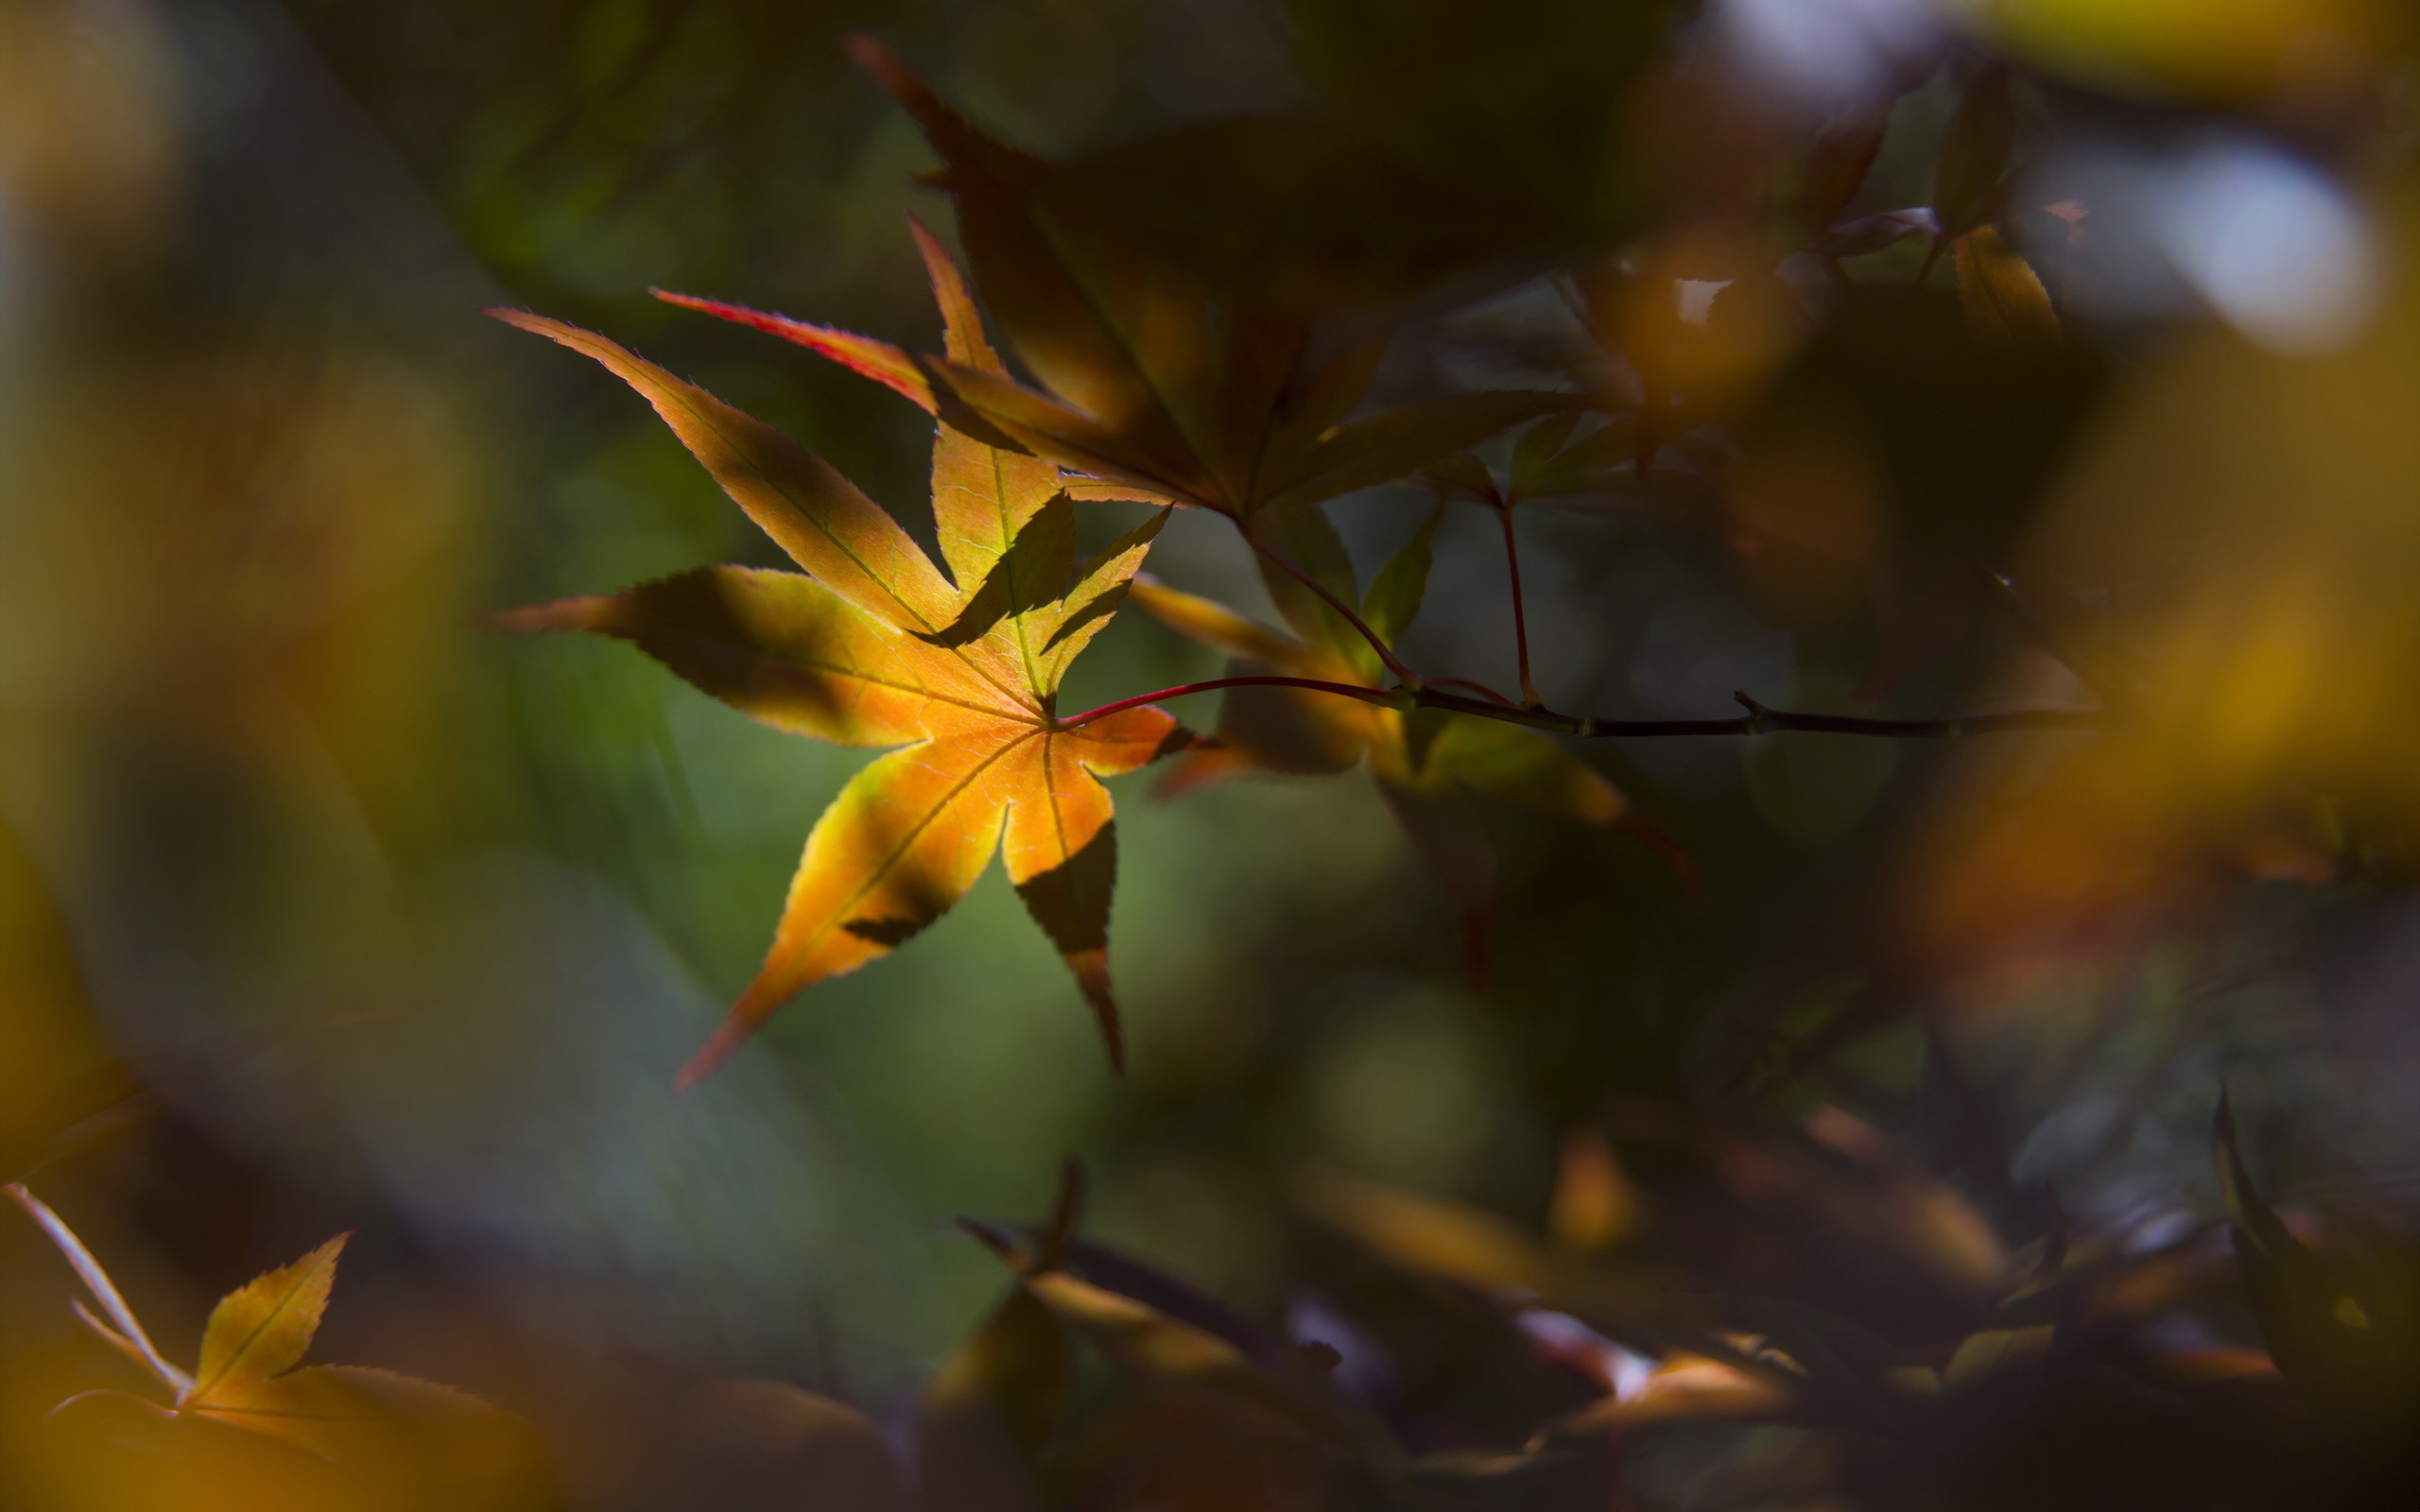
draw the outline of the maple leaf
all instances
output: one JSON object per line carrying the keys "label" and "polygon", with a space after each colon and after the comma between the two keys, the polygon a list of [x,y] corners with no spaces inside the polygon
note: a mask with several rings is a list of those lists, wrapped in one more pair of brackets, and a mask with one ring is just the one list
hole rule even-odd
{"label": "maple leaf", "polygon": [[[190,1373],[170,1363],[156,1347],[98,1260],[59,1215],[18,1182],[0,1188],[46,1235],[80,1279],[98,1312],[79,1299],[71,1304],[78,1320],[166,1390],[166,1406],[112,1389],[86,1392],[60,1404],[53,1415],[83,1402],[112,1400],[140,1409],[144,1420],[166,1430],[206,1423],[268,1437],[368,1477],[382,1487],[416,1486],[431,1475],[457,1491],[475,1486],[507,1493],[498,1504],[526,1504],[518,1496],[546,1480],[543,1454],[522,1421],[470,1394],[372,1367],[302,1365],[325,1314],[348,1234],[336,1236],[292,1263],[267,1272],[219,1299],[205,1325],[198,1365]],[[155,1447],[168,1452],[176,1439],[163,1439]]]}
{"label": "maple leaf", "polygon": [[1952,241],[1950,249],[1961,307],[1968,327],[1981,341],[2001,344],[2057,344],[2060,328],[2048,292],[2031,264],[1992,225],[1979,226]]}
{"label": "maple leaf", "polygon": [[1388,482],[1519,422],[1586,403],[1570,393],[1505,391],[1452,394],[1348,421],[1368,389],[1386,341],[1321,342],[1316,311],[1275,297],[1236,297],[1126,225],[1131,199],[979,133],[877,43],[860,37],[852,45],[856,60],[902,102],[943,159],[971,262],[1001,324],[1044,389],[1024,387],[985,349],[979,361],[954,346],[943,358],[918,358],[871,338],[689,296],[662,297],[803,343],[908,395],[959,428],[1071,470],[1070,496],[1210,507],[1252,530],[1259,516]]}
{"label": "maple leaf", "polygon": [[199,1362],[181,1407],[208,1414],[244,1413],[269,1397],[269,1383],[299,1364],[321,1322],[333,1287],[337,1261],[350,1235],[337,1235],[293,1263],[260,1276],[217,1302],[205,1327]]}
{"label": "maple leaf", "polygon": [[[1628,803],[1609,781],[1551,737],[1515,723],[1429,710],[1412,711],[1288,687],[1242,687],[1226,693],[1216,742],[1184,757],[1166,781],[1174,792],[1247,771],[1305,776],[1338,773],[1363,763],[1418,854],[1455,897],[1462,912],[1467,964],[1474,983],[1483,980],[1495,894],[1495,850],[1466,794],[1474,792],[1578,823],[1639,828],[1651,844],[1658,838],[1627,814]],[[1244,670],[1366,687],[1372,663],[1363,642],[1338,632],[1309,606],[1277,602],[1305,636],[1299,640],[1247,618],[1223,606],[1141,576],[1131,590],[1138,607],[1183,634],[1225,652]],[[1365,618],[1384,634],[1395,635],[1417,615],[1428,571],[1433,517],[1377,574],[1362,602]]]}
{"label": "maple leaf", "polygon": [[[686,1088],[719,1063],[800,989],[887,954],[949,910],[999,850],[1020,896],[1067,963],[1094,1011],[1113,1066],[1124,1054],[1108,969],[1107,934],[1115,851],[1112,799],[1098,779],[1132,770],[1192,740],[1168,713],[1142,706],[1073,726],[1057,718],[1055,696],[1068,664],[1110,619],[1166,515],[1163,511],[1081,566],[1075,561],[1073,511],[1055,465],[941,427],[932,458],[932,499],[947,578],[891,517],[811,452],[601,336],[532,314],[497,310],[496,317],[593,357],[640,391],[730,494],[805,572],[702,568],[609,595],[572,598],[505,613],[499,623],[517,631],[588,631],[629,640],[705,693],[782,730],[848,746],[898,747],[853,778],[813,828],[763,968],[675,1084]],[[919,226],[952,361],[974,372],[1003,372],[957,267]],[[882,343],[759,316],[780,334],[815,333],[807,343],[933,408],[935,392]]]}

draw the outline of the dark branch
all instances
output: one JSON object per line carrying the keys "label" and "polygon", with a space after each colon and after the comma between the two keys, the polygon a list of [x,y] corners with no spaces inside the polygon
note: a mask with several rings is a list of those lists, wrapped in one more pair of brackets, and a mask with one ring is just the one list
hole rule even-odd
{"label": "dark branch", "polygon": [[1902,739],[1951,739],[2021,730],[2098,729],[2105,722],[2102,711],[2056,707],[1996,711],[1936,718],[1893,718],[1805,713],[1767,707],[1741,692],[1733,696],[1749,712],[1737,717],[1698,719],[1626,719],[1566,715],[1545,708],[1526,709],[1449,693],[1435,685],[1384,690],[1283,676],[1246,676],[1184,684],[1117,701],[1060,721],[1058,728],[1071,729],[1122,711],[1178,696],[1233,687],[1260,686],[1292,688],[1402,709],[1428,708],[1563,732],[1582,738],[1631,738],[1738,736],[1791,731]]}

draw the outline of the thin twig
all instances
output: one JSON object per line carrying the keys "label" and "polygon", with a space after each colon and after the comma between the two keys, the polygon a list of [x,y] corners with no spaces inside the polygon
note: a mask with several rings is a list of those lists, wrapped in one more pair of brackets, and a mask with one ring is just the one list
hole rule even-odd
{"label": "thin twig", "polygon": [[1894,718],[1806,713],[1764,706],[1742,692],[1733,696],[1749,712],[1736,717],[1695,719],[1632,719],[1569,715],[1543,708],[1520,708],[1450,693],[1433,685],[1385,690],[1283,676],[1248,676],[1184,684],[1117,701],[1059,721],[1056,729],[1071,730],[1116,713],[1178,696],[1238,686],[1288,687],[1401,709],[1423,708],[1456,713],[1588,738],[1628,738],[1742,736],[1789,731],[1901,739],[1952,739],[2022,730],[2098,729],[2106,722],[2102,711],[2057,707],[2016,709],[1933,718]]}
{"label": "thin twig", "polygon": [[[1409,696],[1364,687],[1284,676],[1257,675],[1216,679],[1178,685],[1126,698],[1058,720],[1055,729],[1070,730],[1115,713],[1179,696],[1228,688],[1258,686],[1283,687],[1349,697],[1374,704],[1399,706],[1409,703]],[[1493,709],[1496,706],[1481,704],[1478,707]]]}
{"label": "thin twig", "polygon": [[1458,687],[1469,690],[1502,707],[1510,709],[1523,707],[1519,703],[1484,684],[1471,679],[1459,678],[1438,678],[1429,679],[1429,685],[1442,688]]}
{"label": "thin twig", "polygon": [[1535,708],[1543,705],[1532,679],[1524,594],[1512,504],[1499,501],[1496,510],[1501,527],[1509,574],[1516,644],[1517,669],[1522,701],[1525,706]]}
{"label": "thin twig", "polygon": [[102,1266],[64,1221],[21,1183],[9,1183],[0,1189],[24,1209],[65,1258],[125,1342],[132,1346],[145,1366],[182,1400],[193,1389],[193,1379],[163,1358]]}
{"label": "thin twig", "polygon": [[1354,610],[1316,578],[1262,541],[1247,533],[1246,538],[1253,547],[1271,563],[1307,588],[1342,618],[1370,644],[1387,670],[1408,686],[1418,686],[1420,678],[1398,660],[1385,642]]}

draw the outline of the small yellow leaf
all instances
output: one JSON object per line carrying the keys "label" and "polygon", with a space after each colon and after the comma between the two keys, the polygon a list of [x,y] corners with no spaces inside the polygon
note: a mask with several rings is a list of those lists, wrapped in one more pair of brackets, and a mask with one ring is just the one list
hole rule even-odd
{"label": "small yellow leaf", "polygon": [[2060,328],[2047,290],[2027,260],[2007,244],[1994,226],[1980,226],[1958,239],[1951,248],[1961,306],[1969,328],[1985,340],[2008,344],[2042,344],[2057,342]]}
{"label": "small yellow leaf", "polygon": [[1949,1386],[1960,1386],[1981,1376],[2040,1357],[2050,1346],[2053,1330],[2048,1324],[2008,1330],[1989,1330],[1973,1334],[1961,1341],[1942,1377]]}
{"label": "small yellow leaf", "polygon": [[1562,1146],[1556,1184],[1551,1197],[1548,1228],[1558,1244],[1584,1251],[1607,1250],[1638,1228],[1641,1219],[1641,1196],[1620,1168],[1609,1142],[1594,1129],[1576,1129],[1566,1136]]}
{"label": "small yellow leaf", "polygon": [[337,1260],[350,1234],[332,1239],[293,1263],[263,1275],[219,1301],[208,1320],[194,1384],[180,1405],[197,1411],[234,1399],[300,1363],[320,1324],[334,1282]]}

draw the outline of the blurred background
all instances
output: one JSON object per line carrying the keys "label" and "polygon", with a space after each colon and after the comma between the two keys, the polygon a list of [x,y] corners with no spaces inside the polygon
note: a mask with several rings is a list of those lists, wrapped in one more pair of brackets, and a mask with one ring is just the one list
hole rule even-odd
{"label": "blurred background", "polygon": [[[1734,0],[1685,5],[1226,0],[0,0],[0,1130],[10,1166],[82,1233],[171,1355],[188,1355],[213,1298],[341,1230],[356,1231],[315,1358],[386,1366],[475,1389],[572,1444],[649,1370],[778,1380],[845,1400],[890,1428],[1004,1280],[952,1217],[1040,1219],[1070,1158],[1088,1174],[1086,1232],[1284,1335],[1381,1338],[1392,1295],[1302,1194],[1316,1171],[1536,1231],[1600,1135],[1702,1286],[1772,1292],[1921,1335],[1922,1290],[1818,1248],[1705,1141],[1902,1162],[1958,1204],[1962,1261],[1991,1274],[2051,1225],[2120,1254],[2226,1263],[2208,1125],[2222,1082],[2270,1195],[2394,1227],[2420,1174],[2420,903],[2410,889],[2420,786],[2420,301],[2409,14],[2392,0]],[[1439,181],[1485,186],[1509,207],[1463,265],[1403,303],[1379,393],[1572,386],[1635,410],[1650,439],[1518,517],[1540,692],[1556,708],[1630,717],[1727,717],[1735,689],[1787,708],[1927,714],[2024,702],[2111,709],[2105,730],[1925,743],[1802,735],[1595,742],[1585,752],[1690,865],[1626,834],[1489,809],[1498,873],[1490,980],[1468,985],[1454,907],[1360,776],[1231,781],[1165,800],[1126,778],[1115,941],[1132,1068],[1113,1078],[1063,970],[998,874],[896,957],[811,990],[711,1083],[675,1098],[668,1082],[756,967],[804,834],[862,757],[752,726],[622,645],[493,637],[483,610],[777,553],[619,385],[478,315],[521,305],[602,330],[813,446],[925,536],[925,417],[812,356],[650,300],[674,287],[931,348],[938,335],[906,221],[950,222],[915,129],[839,50],[872,29],[1003,141],[1063,158],[1243,112],[1344,118]],[[33,1464],[49,1403],[128,1372],[75,1325],[58,1253],[0,1214],[0,1446]],[[1510,687],[1510,604],[1491,511],[1453,505],[1410,660]],[[1218,658],[1134,613],[1076,672],[1073,708],[1219,672]],[[1233,531],[1180,515],[1150,561],[1164,581],[1271,613]],[[1991,327],[1935,239],[1991,222],[2050,325]],[[1806,144],[1843,121],[1872,125],[1873,164],[1816,226],[1791,223]],[[1332,507],[1364,577],[1423,521],[1437,490],[1407,483]],[[1536,1421],[1510,1394],[1429,1429],[1428,1447],[1518,1447]],[[2163,1320],[2179,1343],[2258,1345],[2241,1303]],[[1685,1504],[1698,1483],[1668,1466],[1623,1483],[1643,1504]],[[577,1505],[646,1505],[631,1484],[573,1486]]]}

